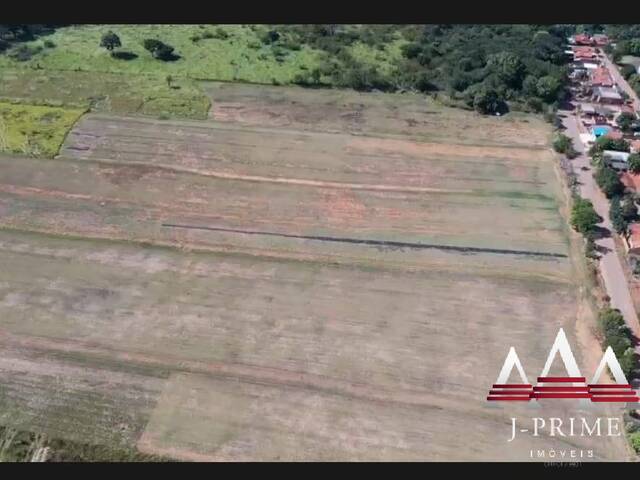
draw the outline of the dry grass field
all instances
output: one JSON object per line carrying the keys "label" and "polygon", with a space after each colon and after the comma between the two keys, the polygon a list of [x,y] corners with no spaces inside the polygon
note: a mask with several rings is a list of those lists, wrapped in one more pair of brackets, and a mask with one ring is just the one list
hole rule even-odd
{"label": "dry grass field", "polygon": [[[588,321],[567,228],[560,212],[563,200],[546,140],[548,127],[531,117],[488,119],[426,103],[407,107],[416,124],[408,128],[402,103],[387,96],[223,84],[209,85],[214,107],[208,121],[166,121],[99,115],[85,116],[69,134],[59,157],[53,160],[0,157],[0,424],[47,432],[62,438],[136,447],[145,452],[192,460],[528,460],[530,448],[591,448],[600,459],[624,459],[629,454],[623,438],[571,439],[521,437],[509,444],[511,416],[529,415],[525,407],[487,408],[485,398],[510,346],[515,346],[531,380],[540,372],[559,326],[565,327],[581,365],[594,365]],[[542,415],[570,412],[571,402],[545,404]],[[359,96],[356,110],[348,101],[332,103],[340,96]]]}

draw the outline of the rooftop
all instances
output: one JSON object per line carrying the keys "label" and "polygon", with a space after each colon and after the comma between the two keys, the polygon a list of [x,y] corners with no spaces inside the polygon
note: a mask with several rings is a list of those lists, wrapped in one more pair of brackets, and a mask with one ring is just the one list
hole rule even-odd
{"label": "rooftop", "polygon": [[604,98],[615,99],[622,99],[621,95],[620,95],[616,89],[607,87],[598,87],[594,88],[594,95]]}
{"label": "rooftop", "polygon": [[628,160],[630,153],[626,152],[622,152],[613,150],[604,150],[603,153],[603,157],[624,162]]}
{"label": "rooftop", "polygon": [[620,140],[623,138],[623,134],[621,131],[612,129],[605,134],[605,137],[608,138],[615,140]]}
{"label": "rooftop", "polygon": [[592,40],[590,36],[585,34],[578,34],[573,37],[573,41],[576,43],[585,44],[591,44]]}
{"label": "rooftop", "polygon": [[628,188],[636,192],[640,191],[640,174],[636,174],[626,171],[620,177],[623,184]]}
{"label": "rooftop", "polygon": [[631,223],[628,228],[628,240],[632,248],[640,245],[640,223]]}
{"label": "rooftop", "polygon": [[614,82],[608,71],[605,67],[597,67],[592,73],[591,80],[593,85],[596,85],[610,87],[614,85]]}

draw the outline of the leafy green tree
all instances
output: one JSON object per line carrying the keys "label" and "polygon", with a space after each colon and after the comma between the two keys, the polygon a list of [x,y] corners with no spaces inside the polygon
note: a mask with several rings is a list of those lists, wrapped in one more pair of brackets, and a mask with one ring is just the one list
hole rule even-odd
{"label": "leafy green tree", "polygon": [[556,78],[552,76],[546,75],[537,80],[536,87],[537,92],[538,96],[545,100],[547,102],[553,102],[557,100],[560,91],[562,86],[561,82]]}
{"label": "leafy green tree", "polygon": [[575,199],[571,214],[571,224],[574,229],[583,235],[587,235],[593,233],[597,224],[602,220],[596,212],[591,201],[579,197]]}
{"label": "leafy green tree", "polygon": [[609,215],[614,229],[618,234],[622,234],[627,231],[628,223],[624,217],[619,197],[615,197],[611,199]]}
{"label": "leafy green tree", "polygon": [[624,198],[624,200],[621,204],[621,211],[622,215],[626,222],[635,222],[638,218],[638,210],[635,201],[634,196],[629,195]]}
{"label": "leafy green tree", "polygon": [[615,171],[606,165],[602,165],[596,170],[595,179],[598,185],[608,198],[622,195],[624,191],[624,185]]}
{"label": "leafy green tree", "polygon": [[629,144],[626,140],[622,139],[618,140],[602,136],[597,139],[595,143],[591,148],[589,152],[592,156],[596,153],[602,152],[605,150],[612,150],[616,151],[629,152],[630,148]]}
{"label": "leafy green tree", "polygon": [[122,47],[121,41],[118,35],[112,31],[109,31],[103,35],[101,39],[100,46],[106,49],[111,52],[116,48]]}
{"label": "leafy green tree", "polygon": [[617,117],[616,122],[620,129],[627,132],[631,130],[632,125],[635,120],[635,115],[627,112],[623,112]]}
{"label": "leafy green tree", "polygon": [[503,51],[489,56],[487,62],[487,69],[496,74],[501,81],[507,86],[515,88],[520,88],[526,71],[526,68],[519,56],[511,52]]}
{"label": "leafy green tree", "polygon": [[640,154],[636,153],[633,153],[629,155],[628,160],[629,170],[633,173],[637,174],[640,173]]}

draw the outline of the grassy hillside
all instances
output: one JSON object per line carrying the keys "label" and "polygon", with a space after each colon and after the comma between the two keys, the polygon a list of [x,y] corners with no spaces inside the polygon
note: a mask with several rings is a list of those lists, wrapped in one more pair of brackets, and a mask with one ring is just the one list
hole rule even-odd
{"label": "grassy hillside", "polygon": [[[267,32],[267,27],[263,26],[145,25],[114,25],[92,26],[61,27],[55,33],[25,44],[34,49],[42,47],[41,51],[25,62],[20,62],[8,56],[0,56],[0,67],[15,66],[19,64],[51,70],[75,70],[99,72],[138,73],[183,76],[203,79],[236,80],[265,83],[279,82],[284,83],[291,82],[297,74],[315,66],[318,61],[318,52],[305,47],[295,50],[285,49],[261,42],[261,36]],[[180,58],[175,61],[163,61],[155,59],[141,45],[146,38],[158,39],[173,46]],[[112,29],[121,39],[122,46],[119,50],[132,53],[138,57],[128,60],[113,58],[105,48],[99,47],[102,34]],[[56,46],[46,48],[43,42],[52,42]],[[205,38],[211,36],[219,38]]]}

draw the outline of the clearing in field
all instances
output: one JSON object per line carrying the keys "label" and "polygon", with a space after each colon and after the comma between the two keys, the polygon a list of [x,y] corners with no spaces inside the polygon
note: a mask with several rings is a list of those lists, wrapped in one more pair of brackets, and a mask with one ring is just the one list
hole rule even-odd
{"label": "clearing in field", "polygon": [[[148,453],[198,460],[527,460],[531,448],[590,448],[599,459],[624,459],[628,453],[623,438],[520,438],[509,444],[511,416],[530,416],[526,408],[489,409],[484,400],[510,346],[515,346],[531,378],[540,371],[559,327],[565,327],[581,365],[594,364],[576,330],[586,319],[567,228],[559,212],[561,197],[544,124],[530,117],[487,119],[422,102],[409,114],[417,123],[407,124],[402,103],[377,95],[220,85],[212,88],[213,117],[206,121],[165,121],[89,114],[69,134],[59,156],[53,160],[0,157],[0,383],[0,423],[19,429],[44,431],[68,440],[136,447]],[[544,416],[567,414],[574,405],[570,402],[543,405]],[[353,111],[351,96],[357,94],[361,121],[342,114]],[[323,120],[314,121],[319,104]]]}

